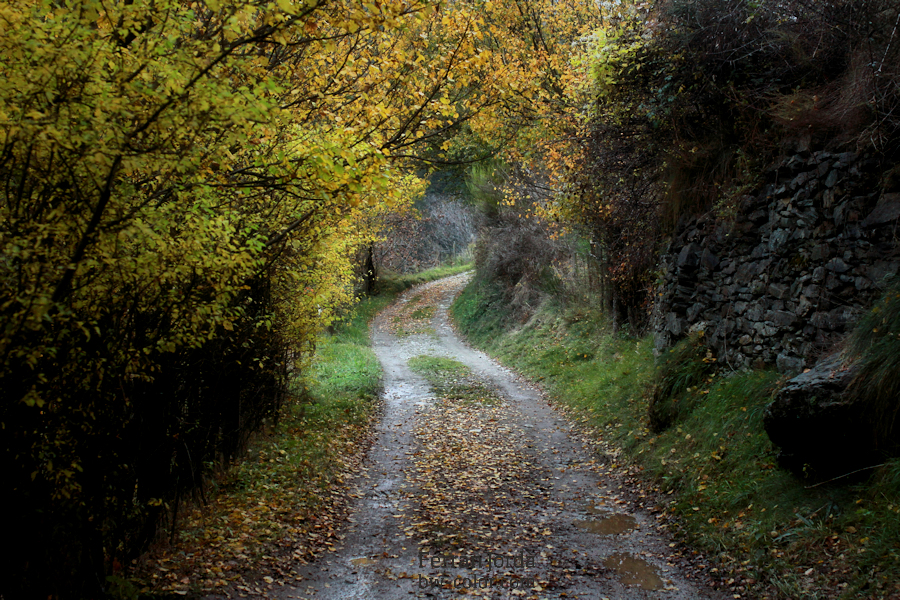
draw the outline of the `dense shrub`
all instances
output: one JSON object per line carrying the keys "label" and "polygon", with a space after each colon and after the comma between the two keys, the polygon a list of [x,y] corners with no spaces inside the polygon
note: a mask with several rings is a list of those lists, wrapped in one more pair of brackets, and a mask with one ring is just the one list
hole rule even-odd
{"label": "dense shrub", "polygon": [[900,8],[889,0],[848,0],[826,1],[662,0],[645,10],[620,11],[619,18],[590,38],[584,121],[578,144],[567,215],[590,231],[612,290],[614,314],[638,326],[645,322],[650,306],[653,272],[660,243],[684,216],[715,209],[722,218],[732,215],[737,199],[753,185],[759,171],[776,153],[824,147],[852,146],[880,155],[886,165],[893,164],[900,137]]}
{"label": "dense shrub", "polygon": [[520,168],[513,168],[499,164],[475,166],[470,172],[468,184],[470,192],[484,219],[475,251],[475,265],[478,278],[501,292],[503,302],[511,306],[510,316],[521,320],[531,315],[548,293],[558,291],[558,277],[552,266],[564,255],[565,245],[539,213],[541,200],[546,199],[546,193],[533,175]]}
{"label": "dense shrub", "polygon": [[458,257],[471,258],[469,247],[474,241],[478,226],[478,212],[466,199],[461,185],[456,183],[455,173],[451,171],[433,173],[424,195],[416,201],[410,210],[392,212],[382,218],[383,239],[374,247],[374,260],[376,267],[403,274],[417,272],[437,266]]}

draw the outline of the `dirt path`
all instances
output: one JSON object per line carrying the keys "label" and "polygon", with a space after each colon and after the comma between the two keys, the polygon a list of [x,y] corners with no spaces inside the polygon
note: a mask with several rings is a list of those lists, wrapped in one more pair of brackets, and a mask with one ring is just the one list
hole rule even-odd
{"label": "dirt path", "polygon": [[[451,598],[719,599],[724,596],[697,586],[676,569],[670,541],[657,531],[656,519],[625,498],[621,478],[609,477],[596,451],[534,389],[482,353],[463,344],[448,324],[447,308],[468,279],[463,274],[412,289],[378,317],[373,325],[374,347],[385,370],[384,411],[366,473],[360,477],[350,525],[338,550],[301,570],[304,581],[295,588],[280,588],[280,598],[352,599]],[[452,358],[470,369],[463,382],[485,392],[477,398],[438,398],[427,381],[408,367],[409,358],[424,356]]]}

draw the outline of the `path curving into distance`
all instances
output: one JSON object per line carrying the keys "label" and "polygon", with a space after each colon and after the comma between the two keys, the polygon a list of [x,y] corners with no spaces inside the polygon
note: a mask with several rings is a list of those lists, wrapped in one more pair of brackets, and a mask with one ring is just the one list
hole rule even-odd
{"label": "path curving into distance", "polygon": [[[719,599],[725,596],[692,582],[698,577],[680,569],[673,543],[658,529],[654,515],[640,508],[640,493],[629,493],[597,450],[597,443],[585,439],[530,384],[460,340],[449,324],[447,308],[471,276],[466,273],[409,289],[373,322],[374,349],[384,368],[384,408],[365,472],[355,481],[357,498],[343,539],[334,552],[299,570],[304,581],[279,589],[276,597],[333,600],[392,600],[404,598],[665,599],[680,600]],[[452,359],[468,368],[447,377],[438,391],[408,364],[413,357]]]}

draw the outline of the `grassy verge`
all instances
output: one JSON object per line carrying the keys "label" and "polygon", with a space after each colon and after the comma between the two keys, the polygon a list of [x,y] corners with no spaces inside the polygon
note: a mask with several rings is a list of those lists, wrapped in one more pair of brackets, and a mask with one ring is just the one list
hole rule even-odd
{"label": "grassy verge", "polygon": [[368,322],[401,292],[414,285],[468,270],[471,265],[459,264],[408,276],[383,279],[380,295],[362,300],[329,335],[323,335],[308,371],[296,383],[292,401],[286,406],[277,426],[252,442],[245,459],[207,485],[207,495],[179,517],[176,533],[169,542],[161,540],[129,581],[116,579],[114,593],[121,598],[198,596],[217,591],[263,594],[295,578],[291,565],[310,560],[332,549],[348,503],[344,483],[358,468],[376,412],[382,372],[370,345]]}
{"label": "grassy verge", "polygon": [[416,285],[454,275],[474,269],[472,261],[456,261],[449,264],[436,267],[418,273],[401,275],[387,273],[379,282],[379,289],[382,294],[390,296],[398,294],[407,289]]}
{"label": "grassy verge", "polygon": [[[722,376],[698,366],[708,356],[680,347],[659,367],[651,352],[651,340],[622,337],[608,331],[602,316],[589,310],[546,305],[525,325],[509,322],[494,290],[483,284],[471,284],[451,308],[458,325],[468,339],[512,367],[542,382],[552,397],[578,421],[618,448],[630,464],[656,484],[664,509],[672,516],[671,527],[686,541],[705,552],[714,563],[707,566],[722,574],[734,597],[809,599],[858,598],[900,598],[900,462],[890,462],[864,483],[847,484],[844,480],[813,487],[776,466],[776,452],[762,428],[763,411],[782,379],[772,371],[745,372]],[[671,424],[661,435],[650,431],[649,401],[663,387],[667,397],[655,399]]]}

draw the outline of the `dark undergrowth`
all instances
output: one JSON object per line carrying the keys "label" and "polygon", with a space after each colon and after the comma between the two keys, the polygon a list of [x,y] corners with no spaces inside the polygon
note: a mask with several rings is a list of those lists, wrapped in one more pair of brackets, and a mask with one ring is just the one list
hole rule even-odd
{"label": "dark undergrowth", "polygon": [[900,319],[900,285],[893,284],[871,310],[862,316],[848,342],[847,357],[858,360],[859,369],[849,387],[849,391],[855,401],[867,407],[866,416],[870,422],[876,449],[895,455],[900,454],[900,425],[897,420],[900,415]]}
{"label": "dark undergrowth", "polygon": [[207,593],[271,588],[292,578],[292,565],[331,550],[334,532],[346,509],[345,480],[352,475],[368,443],[370,426],[377,413],[382,370],[370,346],[369,321],[407,288],[469,269],[471,265],[460,263],[410,275],[390,277],[380,281],[381,294],[362,300],[331,332],[320,337],[312,364],[294,382],[293,390],[277,425],[252,440],[244,460],[206,483],[203,497],[186,510],[167,540],[161,539],[140,564],[134,579],[116,578],[110,590],[114,598],[153,598],[200,597]]}
{"label": "dark undergrowth", "polygon": [[[900,461],[893,461],[859,475],[817,484],[796,478],[776,465],[776,451],[763,430],[763,412],[783,378],[773,371],[720,372],[710,368],[711,358],[701,346],[675,349],[668,360],[653,358],[651,338],[633,338],[612,331],[603,315],[587,309],[546,303],[525,325],[508,319],[496,291],[476,281],[461,294],[452,309],[457,325],[472,343],[542,383],[550,395],[575,420],[614,446],[658,488],[663,509],[672,516],[671,526],[678,536],[710,557],[708,567],[719,573],[735,597],[781,599],[900,598]],[[669,427],[657,435],[651,428],[649,408],[650,399],[682,405],[668,410]]]}

